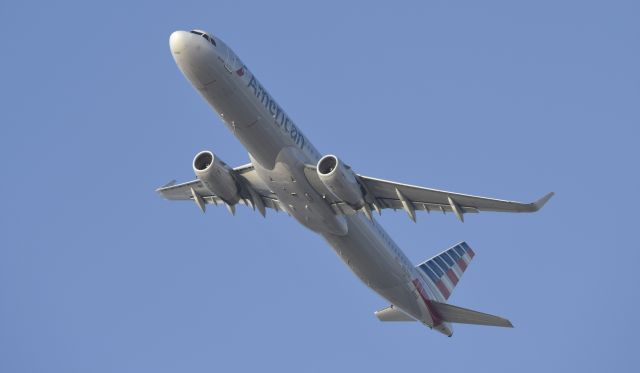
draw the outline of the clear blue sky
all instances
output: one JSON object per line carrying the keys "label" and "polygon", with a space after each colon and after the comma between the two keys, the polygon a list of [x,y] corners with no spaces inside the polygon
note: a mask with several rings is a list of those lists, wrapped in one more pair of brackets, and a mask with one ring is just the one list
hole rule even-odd
{"label": "clear blue sky", "polygon": [[[205,2],[4,2],[0,3],[0,29],[2,33],[0,136],[1,196],[0,227],[0,372],[17,372],[408,371],[587,371],[636,372],[638,364],[639,262],[638,223],[640,112],[640,7],[636,1],[529,1],[427,1],[374,7],[370,2],[321,1],[308,6],[298,2],[209,1]],[[553,190],[558,194],[541,213],[531,215],[485,214],[469,216],[462,225],[452,216],[420,214],[416,225],[402,212],[386,211],[379,220],[415,263],[461,240],[467,240],[478,254],[450,300],[454,304],[506,316],[516,324],[514,330],[457,325],[452,339],[415,324],[381,324],[372,313],[388,304],[358,281],[321,238],[307,231],[286,215],[268,212],[267,220],[243,207],[233,219],[225,210],[212,208],[204,217],[192,203],[167,203],[153,189],[171,179],[192,180],[190,161],[197,151],[209,148],[230,164],[245,164],[247,153],[182,76],[169,53],[168,38],[172,30],[195,28],[207,29],[230,44],[322,153],[336,153],[362,174],[463,192],[527,201]]]}

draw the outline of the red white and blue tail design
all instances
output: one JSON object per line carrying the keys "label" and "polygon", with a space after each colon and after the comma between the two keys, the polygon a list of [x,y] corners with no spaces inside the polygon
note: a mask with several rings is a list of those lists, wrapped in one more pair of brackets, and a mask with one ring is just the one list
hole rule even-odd
{"label": "red white and blue tail design", "polygon": [[424,275],[425,281],[439,292],[445,300],[449,298],[455,286],[456,286],[475,254],[466,242],[462,242],[446,250],[434,257],[418,265],[417,269]]}

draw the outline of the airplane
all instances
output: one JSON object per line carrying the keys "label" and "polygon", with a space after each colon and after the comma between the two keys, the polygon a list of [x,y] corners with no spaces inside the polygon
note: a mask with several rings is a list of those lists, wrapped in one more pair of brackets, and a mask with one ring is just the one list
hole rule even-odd
{"label": "airplane", "polygon": [[466,214],[484,211],[505,212],[536,212],[554,195],[549,193],[533,203],[523,203],[444,191],[375,178],[358,174],[340,158],[332,154],[323,155],[312,144],[298,126],[241,60],[221,39],[207,32],[198,29],[190,31],[174,31],[169,40],[171,54],[183,75],[218,114],[225,125],[248,151],[250,163],[232,168],[208,150],[197,153],[192,164],[196,179],[185,183],[170,182],[156,191],[167,200],[192,200],[204,214],[208,205],[224,205],[232,215],[239,204],[248,206],[265,216],[267,209],[286,212],[306,228],[321,235],[362,282],[390,302],[389,306],[374,313],[380,321],[416,321],[449,337],[453,334],[452,323],[513,327],[510,321],[504,318],[448,304],[447,300],[476,253],[466,242],[461,242],[416,266],[406,256],[376,220],[372,212],[380,213],[384,209],[404,210],[415,223],[418,211],[452,213],[462,222]]}

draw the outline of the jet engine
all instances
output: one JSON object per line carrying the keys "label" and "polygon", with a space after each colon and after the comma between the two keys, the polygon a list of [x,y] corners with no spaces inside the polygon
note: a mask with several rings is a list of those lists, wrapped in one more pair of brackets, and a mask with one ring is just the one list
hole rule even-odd
{"label": "jet engine", "polygon": [[219,159],[211,151],[202,151],[196,155],[193,161],[193,169],[197,177],[211,193],[216,195],[230,205],[237,203],[240,197],[238,191],[238,187],[232,173],[234,172],[228,165]]}
{"label": "jet engine", "polygon": [[317,165],[317,170],[318,176],[321,181],[330,191],[335,197],[343,201],[356,210],[361,208],[366,205],[364,197],[365,192],[358,181],[356,174],[352,171],[350,167],[346,165],[333,155],[326,155],[320,159]]}

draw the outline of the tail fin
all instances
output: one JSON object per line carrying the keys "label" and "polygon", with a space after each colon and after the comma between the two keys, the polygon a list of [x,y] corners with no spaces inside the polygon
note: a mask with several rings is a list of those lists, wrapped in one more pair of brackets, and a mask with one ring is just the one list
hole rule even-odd
{"label": "tail fin", "polygon": [[505,327],[513,327],[512,323],[508,320],[500,317],[460,307],[444,303],[432,301],[431,304],[443,321],[458,323]]}
{"label": "tail fin", "polygon": [[449,298],[454,288],[457,284],[475,254],[466,242],[462,242],[446,250],[441,253],[417,266],[428,278],[437,289],[445,300]]}

